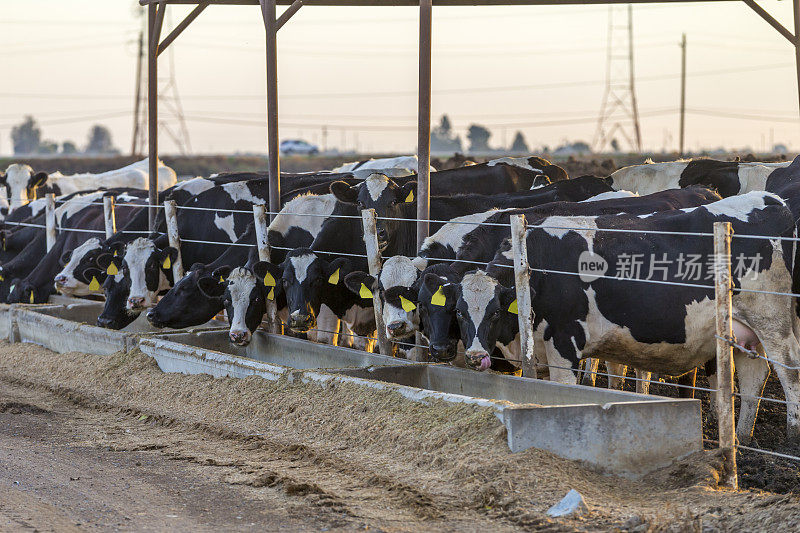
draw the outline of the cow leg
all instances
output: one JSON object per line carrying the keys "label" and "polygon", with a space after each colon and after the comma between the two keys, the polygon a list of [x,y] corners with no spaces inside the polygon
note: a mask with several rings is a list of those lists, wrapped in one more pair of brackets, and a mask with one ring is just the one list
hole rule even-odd
{"label": "cow leg", "polygon": [[[741,395],[740,410],[736,426],[737,438],[741,444],[746,445],[751,441],[760,401],[757,397],[762,395],[765,384],[770,372],[770,368],[767,360],[751,357],[735,349],[734,356],[736,374]],[[759,353],[763,355],[763,350],[759,348]]]}
{"label": "cow leg", "polygon": [[[569,370],[573,367],[573,363],[562,356],[555,347],[552,340],[545,341],[545,349],[550,372],[550,380],[555,382],[574,385],[578,380],[578,370]],[[576,355],[580,358],[580,352]]]}
{"label": "cow leg", "polygon": [[651,377],[651,373],[647,371],[637,369],[635,370],[637,379],[636,386],[636,392],[642,394],[649,394],[649,390]]}
{"label": "cow leg", "polygon": [[[586,358],[584,361],[584,370],[582,374],[581,384],[587,386],[595,386],[596,375],[599,365],[599,360],[596,358]],[[564,369],[552,369],[561,372],[566,372]]]}
{"label": "cow leg", "polygon": [[321,305],[319,314],[317,318],[317,328],[307,333],[309,340],[325,344],[336,345],[338,339],[339,319],[325,304]]}
{"label": "cow leg", "polygon": [[[685,373],[678,377],[677,382],[679,385],[683,385],[689,387],[694,387],[696,383],[697,367],[691,371]],[[678,393],[680,398],[694,399],[694,390],[690,388],[678,387]]]}
{"label": "cow leg", "polygon": [[627,370],[627,366],[623,364],[608,362],[610,361],[605,361],[605,365],[608,376],[608,389],[622,390],[624,387],[625,377]]}

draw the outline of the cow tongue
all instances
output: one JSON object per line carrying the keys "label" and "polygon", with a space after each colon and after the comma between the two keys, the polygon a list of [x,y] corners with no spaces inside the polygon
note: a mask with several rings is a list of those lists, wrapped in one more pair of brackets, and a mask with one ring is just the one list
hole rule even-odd
{"label": "cow tongue", "polygon": [[483,371],[488,370],[491,365],[491,361],[489,356],[485,356],[481,359],[480,363],[479,370]]}

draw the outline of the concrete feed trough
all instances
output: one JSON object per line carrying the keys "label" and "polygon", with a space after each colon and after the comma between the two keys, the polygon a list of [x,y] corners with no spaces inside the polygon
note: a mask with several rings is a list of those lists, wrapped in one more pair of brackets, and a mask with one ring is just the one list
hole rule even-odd
{"label": "concrete feed trough", "polygon": [[227,330],[170,334],[142,339],[140,343],[140,349],[155,359],[161,369],[167,372],[178,372],[190,374],[205,373],[218,377],[226,376],[243,377],[254,374],[270,379],[277,379],[281,376],[298,369],[342,368],[365,367],[376,365],[387,365],[410,364],[403,360],[346,348],[319,344],[285,336],[256,332],[250,344],[244,348],[230,343]]}
{"label": "concrete feed trough", "polygon": [[[59,353],[75,351],[99,355],[109,355],[121,350],[127,351],[138,346],[138,335],[164,332],[150,327],[143,314],[134,322],[121,330],[109,330],[94,325],[103,308],[103,303],[85,301],[64,305],[14,305],[10,340],[17,342],[29,342],[41,345]],[[224,324],[211,321],[208,326]]]}
{"label": "concrete feed trough", "polygon": [[[446,401],[476,403],[493,408],[507,429],[508,446],[514,452],[533,447],[546,450],[566,458],[585,461],[606,471],[636,477],[668,465],[679,458],[702,449],[701,404],[699,400],[677,399],[639,394],[489,373],[438,365],[416,365],[332,371],[341,380],[381,382],[410,398],[423,401],[428,398],[439,398]],[[332,377],[305,373],[304,379],[328,380]]]}
{"label": "concrete feed trough", "polygon": [[590,387],[577,386],[468,370],[441,365],[412,363],[399,359],[259,332],[248,347],[238,347],[230,343],[226,331],[201,331],[140,338],[139,349],[156,359],[162,371],[237,377],[256,375],[272,380],[282,378],[321,383],[340,381],[366,387],[393,390],[414,401],[428,402],[432,399],[473,404],[491,409],[507,428],[509,448],[514,452],[532,447],[547,450],[565,458],[584,461],[606,471],[629,476],[639,476],[668,465],[679,458],[702,449],[700,400],[673,399]]}

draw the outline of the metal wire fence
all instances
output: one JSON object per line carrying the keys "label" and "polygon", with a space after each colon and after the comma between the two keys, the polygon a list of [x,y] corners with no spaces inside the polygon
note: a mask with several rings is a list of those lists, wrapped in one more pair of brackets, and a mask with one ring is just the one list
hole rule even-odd
{"label": "metal wire fence", "polygon": [[[256,225],[260,221],[253,211],[238,209],[183,205],[174,207],[173,214],[164,206],[156,206],[166,210],[168,232],[172,242],[216,246],[254,247],[262,252],[260,242],[234,242],[181,238],[177,234],[177,210],[197,211],[255,216]],[[535,224],[531,227],[562,232],[602,232],[643,236],[654,235],[700,238],[716,238],[714,233],[690,231],[673,231],[627,228],[610,228]],[[527,256],[521,258],[518,251],[512,247],[514,258],[510,265],[507,261],[480,261],[464,259],[457,257],[423,257],[428,261],[474,265],[483,269],[490,265],[501,268],[518,270],[522,264],[527,272],[582,277],[584,272],[532,267],[527,262]],[[376,307],[375,319],[379,327],[375,336],[360,335],[342,330],[333,331],[321,327],[310,330],[329,335],[354,338],[385,345],[398,344],[406,348],[428,350],[427,346],[416,342],[394,341],[384,338],[384,333],[380,328],[382,320]],[[696,386],[594,370],[584,370],[598,376],[641,383],[663,385],[677,389],[719,394],[724,391],[719,388]],[[598,279],[708,290],[718,289],[718,285],[601,274],[593,273],[592,279]],[[377,216],[372,214],[372,222],[385,221],[414,223],[425,222],[440,224],[495,227],[506,228],[513,234],[513,223],[460,220],[424,219]],[[718,334],[714,337],[750,357],[762,359],[770,364],[790,370],[800,370],[800,365],[793,366],[736,343],[731,337]],[[344,251],[314,250],[317,254],[365,259],[372,264],[377,260],[379,265],[382,259],[379,252],[370,251],[369,238],[377,240],[377,235],[364,235],[368,253],[355,253],[351,250]],[[271,212],[262,207],[261,214],[332,219],[366,220],[364,215],[346,215],[327,213]],[[800,294],[787,291],[775,291],[752,288],[731,287],[734,293],[751,293],[800,298]],[[731,395],[743,399],[771,402],[788,406],[800,404],[793,401],[735,392]],[[736,234],[731,238],[797,242],[800,238],[783,236]],[[740,445],[736,445],[738,449],[799,461],[800,457],[787,454]],[[570,371],[577,374],[580,370],[573,367],[533,361],[533,367]],[[52,229],[52,225],[7,221],[6,225],[46,229]],[[57,231],[108,234],[107,230],[86,229],[59,227]],[[524,367],[527,360],[490,356],[494,360],[503,360]],[[150,231],[121,229],[117,233],[148,235]],[[146,207],[146,204],[131,203],[117,203],[114,207]],[[92,201],[82,204],[109,208],[104,202]],[[270,250],[293,251],[292,247],[270,246]],[[175,230],[175,236],[170,233],[170,216]],[[288,325],[280,320],[280,326],[288,329]],[[730,254],[727,258],[727,264],[730,269],[731,259]],[[267,235],[266,228],[262,228],[262,234]],[[78,205],[81,200],[70,200]]]}

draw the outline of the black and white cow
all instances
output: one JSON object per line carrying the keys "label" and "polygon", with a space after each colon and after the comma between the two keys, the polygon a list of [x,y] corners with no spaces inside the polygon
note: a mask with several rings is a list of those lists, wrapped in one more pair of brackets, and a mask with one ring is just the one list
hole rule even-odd
{"label": "black and white cow", "polygon": [[[233,246],[211,264],[196,263],[186,275],[159,302],[147,315],[152,324],[157,327],[187,327],[201,324],[209,320],[223,308],[222,298],[208,296],[212,289],[202,290],[200,284],[215,284],[219,277],[212,274],[218,268],[224,266],[235,268],[252,262],[247,249],[240,246]],[[316,195],[308,194],[296,197],[285,204],[268,228],[268,240],[272,250],[272,259],[277,264],[282,263],[288,249],[311,246],[327,218],[334,213],[337,203],[332,194]],[[238,242],[255,244],[252,224]]]}
{"label": "black and white cow", "polygon": [[610,179],[614,188],[637,192],[643,195],[663,190],[696,185],[702,185],[713,188],[723,197],[746,193],[753,191],[766,190],[766,183],[772,173],[789,165],[789,162],[771,163],[749,162],[730,162],[707,159],[697,159],[658,163],[649,162],[644,164],[625,167],[612,173]]}
{"label": "black and white cow", "polygon": [[[356,170],[365,170],[400,169],[407,169],[416,173],[418,170],[418,160],[416,155],[410,156],[401,156],[390,158],[382,158],[365,160],[347,163],[333,169],[333,172],[348,172]],[[429,170],[434,173],[436,170],[432,165]]]}
{"label": "black and white cow", "polygon": [[[416,247],[416,223],[393,219],[416,219],[416,182],[410,181],[401,186],[385,176],[375,174],[357,186],[336,182],[331,185],[331,191],[340,202],[355,206],[359,209],[374,209],[379,219],[377,225],[379,245],[384,255],[408,255],[414,252]],[[548,201],[580,201],[600,193],[614,191],[603,179],[587,177],[561,181],[533,190],[524,190],[512,193],[488,195],[474,194],[464,194],[449,196],[431,196],[430,201],[430,211],[437,219],[446,221],[461,216],[485,211],[494,207],[525,207]],[[445,222],[431,222],[431,231],[437,231]]]}
{"label": "black and white cow", "polygon": [[[383,305],[383,317],[389,339],[400,339],[414,332],[418,324],[427,324],[426,336],[436,348],[431,349],[435,358],[442,354],[442,360],[451,360],[455,355],[454,349],[457,336],[448,338],[456,330],[453,305],[433,306],[424,294],[418,295],[418,291],[427,291],[420,283],[429,274],[428,286],[439,280],[439,285],[450,283],[461,274],[475,267],[475,263],[489,263],[504,240],[510,236],[510,216],[523,213],[530,221],[549,215],[594,215],[625,212],[635,214],[645,214],[706,204],[720,199],[719,195],[703,187],[691,187],[686,189],[676,189],[642,197],[627,195],[595,202],[595,198],[608,198],[608,192],[581,202],[551,202],[525,209],[491,210],[455,218],[426,239],[418,256],[413,259],[403,256],[394,256],[385,261],[378,281],[362,272],[360,276],[368,281],[367,286],[379,292]],[[451,349],[445,353],[441,348],[448,345]],[[405,301],[398,298],[401,293]],[[432,268],[441,263],[445,265]]]}
{"label": "black and white cow", "polygon": [[[758,349],[786,366],[775,366],[787,399],[787,426],[790,439],[800,439],[800,384],[796,368],[800,362],[800,345],[795,334],[799,326],[789,298],[747,290],[789,293],[792,283],[793,243],[777,239],[796,235],[791,212],[776,194],[752,192],[699,207],[642,216],[608,215],[589,217],[547,217],[530,227],[526,235],[534,317],[534,335],[550,366],[551,379],[572,384],[581,358],[592,356],[672,376],[686,372],[715,357],[715,310],[713,281],[714,256],[711,238],[601,231],[606,228],[646,231],[711,233],[714,221],[731,222],[735,235],[765,235],[764,239],[733,239],[731,256],[736,266],[738,256],[753,260],[734,269],[734,333],[738,343],[750,349]],[[472,272],[452,288],[467,363],[474,368],[484,368],[497,337],[518,319],[512,314],[515,295],[509,276],[511,253],[506,243],[487,270]],[[759,396],[770,369],[764,360],[738,356],[736,362],[741,394]],[[658,280],[686,284],[686,257],[699,257],[701,284],[709,288],[633,282],[627,278],[648,278],[647,272],[656,273]],[[758,402],[743,402],[737,429],[740,441],[747,442],[752,432]],[[608,265],[603,278],[584,272],[579,276],[549,274],[543,271],[577,272],[581,254],[599,264],[601,258]],[[640,257],[642,270],[629,272],[624,258]]]}
{"label": "black and white cow", "polygon": [[[148,158],[122,168],[100,173],[87,173],[65,176],[58,172],[49,174],[43,172],[35,173],[29,165],[12,164],[7,170],[3,182],[6,188],[11,211],[37,198],[36,188],[46,187],[48,192],[52,192],[59,196],[80,191],[90,191],[102,188],[130,188],[144,190],[149,189]],[[171,169],[158,160],[159,190],[164,190],[175,185],[176,181],[176,173]]]}
{"label": "black and white cow", "polygon": [[541,172],[553,182],[569,179],[567,172],[561,167],[553,164],[549,161],[540,157],[534,156],[529,157],[505,157],[492,160],[486,163],[490,166],[500,164],[506,164]]}
{"label": "black and white cow", "polygon": [[296,333],[306,333],[313,329],[332,331],[330,323],[321,324],[322,311],[327,308],[337,320],[341,320],[356,337],[352,339],[355,346],[361,349],[368,349],[372,343],[364,340],[365,336],[374,338],[375,324],[371,297],[353,294],[345,285],[345,279],[355,265],[365,268],[367,262],[357,259],[357,264],[348,257],[334,257],[309,248],[298,248],[288,253],[281,265],[265,264],[274,278],[280,285],[288,306],[288,327]]}

